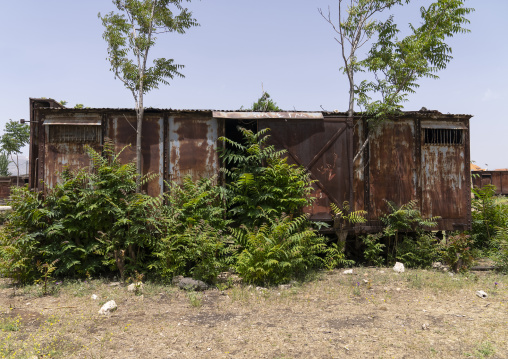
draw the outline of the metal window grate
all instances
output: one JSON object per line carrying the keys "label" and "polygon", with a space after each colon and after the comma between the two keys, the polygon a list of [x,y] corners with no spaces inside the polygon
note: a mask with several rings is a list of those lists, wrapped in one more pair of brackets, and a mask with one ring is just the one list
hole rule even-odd
{"label": "metal window grate", "polygon": [[464,143],[463,134],[464,131],[461,129],[442,129],[424,128],[424,144],[437,145],[461,145]]}
{"label": "metal window grate", "polygon": [[66,125],[53,125],[49,127],[49,142],[51,143],[74,142],[78,142],[82,143],[87,142],[99,142],[101,126],[88,126]]}

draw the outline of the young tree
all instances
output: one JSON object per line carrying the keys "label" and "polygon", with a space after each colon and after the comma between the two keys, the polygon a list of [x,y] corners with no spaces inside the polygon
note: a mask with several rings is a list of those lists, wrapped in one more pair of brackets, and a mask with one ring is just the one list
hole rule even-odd
{"label": "young tree", "polygon": [[[11,157],[11,161],[16,165],[17,171],[17,185],[19,185],[19,160],[18,156],[21,152],[21,148],[28,144],[30,136],[30,130],[28,125],[19,123],[13,120],[9,120],[4,130],[4,134],[0,138],[0,143],[1,149],[6,155]],[[16,160],[14,160],[14,155],[16,155]]]}
{"label": "young tree", "polygon": [[156,42],[156,34],[176,32],[183,35],[187,29],[199,25],[192,16],[192,12],[182,6],[183,0],[113,0],[114,5],[118,8],[119,13],[112,12],[103,16],[99,15],[105,29],[103,36],[108,45],[108,59],[111,65],[111,70],[131,92],[134,99],[137,118],[136,157],[136,166],[138,173],[142,173],[141,141],[142,137],[142,127],[144,112],[143,95],[153,89],[157,89],[160,84],[169,85],[169,80],[175,76],[184,77],[179,71],[185,66],[176,64],[173,59],[159,58],[153,60],[153,66],[148,66],[148,54]]}
{"label": "young tree", "polygon": [[267,92],[263,91],[263,95],[259,98],[257,102],[253,103],[252,107],[252,111],[260,112],[273,111],[279,111],[281,110],[277,105],[270,97],[270,96]]}
{"label": "young tree", "polygon": [[0,176],[11,176],[11,174],[8,168],[10,162],[6,153],[5,152],[1,152],[0,155]]}
{"label": "young tree", "polygon": [[[473,9],[464,7],[465,0],[438,0],[426,7],[420,7],[421,24],[418,28],[409,23],[409,35],[399,40],[397,36],[400,32],[392,14],[384,20],[378,19],[381,13],[398,5],[410,4],[410,0],[350,0],[344,15],[344,0],[339,0],[338,20],[333,22],[329,8],[327,16],[319,9],[320,14],[333,28],[337,35],[335,39],[340,44],[343,63],[342,68],[349,80],[349,97],[348,116],[352,118],[354,114],[355,100],[362,109],[371,129],[382,122],[391,114],[397,113],[403,108],[402,103],[407,101],[407,96],[419,87],[418,82],[421,78],[437,78],[436,72],[444,69],[451,60],[451,47],[444,41],[456,34],[469,32],[462,26],[470,22],[465,18]],[[364,80],[357,84],[354,76],[359,72],[369,72],[373,74],[374,80]],[[362,60],[358,59],[360,47],[368,43],[372,45]],[[355,162],[369,141],[368,136],[354,158]],[[370,97],[375,96],[379,98],[375,100]]]}

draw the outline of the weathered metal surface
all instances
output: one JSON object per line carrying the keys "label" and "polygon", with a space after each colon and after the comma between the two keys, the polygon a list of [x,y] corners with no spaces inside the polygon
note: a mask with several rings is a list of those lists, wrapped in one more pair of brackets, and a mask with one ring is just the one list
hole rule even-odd
{"label": "weathered metal surface", "polygon": [[[142,170],[143,174],[158,174],[158,178],[145,184],[142,190],[151,195],[156,196],[162,193],[164,173],[161,163],[163,160],[163,151],[164,121],[161,114],[149,114],[144,116],[142,132]],[[136,158],[136,135],[137,121],[134,111],[127,112],[121,111],[120,115],[117,113],[107,116],[107,125],[106,134],[107,140],[113,141],[115,153],[120,153],[119,158],[121,163],[135,162]]]}
{"label": "weathered metal surface", "polygon": [[465,153],[465,145],[428,144],[422,144],[422,171],[421,175],[422,191],[422,215],[429,217],[441,216],[441,221],[449,230],[458,229],[467,229],[468,203],[465,201],[466,195],[470,188],[469,172],[466,168]]}
{"label": "weathered metal surface", "polygon": [[317,113],[309,112],[229,112],[213,111],[211,115],[215,118],[234,119],[323,119],[323,115],[321,112]]}
{"label": "weathered metal surface", "polygon": [[[448,120],[415,116],[387,121],[370,133],[369,144],[354,165],[355,210],[363,209],[367,211],[369,220],[363,228],[375,229],[382,225],[378,217],[388,213],[387,200],[399,206],[413,200],[418,200],[418,208],[424,217],[441,216],[436,229],[445,230],[460,230],[470,228],[470,188],[468,179],[469,147],[468,116]],[[354,134],[355,152],[360,148],[367,135],[365,122],[356,121]]]}
{"label": "weathered metal surface", "polygon": [[303,166],[308,170],[312,178],[317,181],[314,185],[313,195],[316,199],[311,207],[304,210],[311,215],[311,219],[318,220],[331,220],[330,203],[334,203],[340,207],[344,201],[350,201],[350,181],[349,176],[350,167],[348,163],[348,143],[347,139],[348,127],[345,119],[330,119],[325,120],[315,119],[308,119],[304,121],[296,121],[273,119],[260,119],[258,123],[259,129],[270,128],[270,139],[268,143],[274,145],[279,149],[287,150],[288,162]]}
{"label": "weathered metal surface", "polygon": [[62,118],[58,118],[46,119],[43,123],[43,125],[73,125],[77,126],[82,125],[97,126],[101,126],[101,120],[97,118],[96,114],[92,116],[86,116],[92,118],[80,118],[74,119]]}
{"label": "weathered metal surface", "polygon": [[417,174],[415,152],[415,128],[413,120],[403,120],[399,121],[388,121],[371,133],[371,139],[369,145],[369,200],[370,206],[368,216],[373,221],[389,211],[385,200],[399,204],[406,203],[417,198],[416,188]]}
{"label": "weathered metal surface", "polygon": [[169,179],[178,183],[182,182],[183,177],[190,175],[193,180],[196,180],[200,177],[212,177],[218,174],[219,170],[219,159],[217,153],[217,140],[221,135],[219,131],[219,120],[208,116],[193,114],[189,115],[179,114],[170,115],[168,119],[169,133],[168,137]]}
{"label": "weathered metal surface", "polygon": [[[51,125],[43,126],[44,140],[44,148],[42,152],[44,155],[41,162],[42,166],[42,178],[45,186],[51,188],[55,186],[61,179],[60,173],[66,169],[77,169],[85,167],[89,165],[90,161],[86,153],[85,146],[88,145],[96,150],[100,150],[101,140],[101,133],[97,127],[83,124],[86,120],[94,122],[100,121],[100,116],[96,114],[94,116],[86,115],[83,119],[83,114],[77,112],[72,114],[67,114],[64,121],[61,114],[47,114],[44,119],[44,123],[52,123]],[[80,125],[69,126],[68,124],[60,124],[59,122],[71,122],[75,120],[81,122]]]}
{"label": "weathered metal surface", "polygon": [[[271,113],[165,110],[147,109],[143,126],[142,154],[143,158],[143,173],[158,173],[160,177],[146,185],[144,190],[151,195],[157,195],[164,191],[164,180],[174,180],[180,183],[186,174],[195,179],[214,176],[219,173],[220,162],[217,153],[217,139],[224,134],[226,128],[233,128],[237,123],[246,123],[254,129],[270,128],[270,143],[287,150],[289,161],[306,167],[316,181],[313,194],[317,199],[307,211],[316,220],[330,220],[330,202],[341,206],[345,200],[354,203],[354,210],[368,210],[369,221],[363,228],[377,229],[379,217],[388,211],[385,199],[400,205],[416,199],[424,217],[439,216],[443,218],[436,229],[444,230],[467,229],[470,225],[469,134],[469,115],[444,115],[435,111],[407,113],[385,123],[370,134],[370,142],[356,162],[352,165],[352,158],[370,132],[363,119],[355,118],[354,128],[343,114],[323,113],[275,112]],[[88,130],[80,134],[69,128],[71,123],[83,122],[78,127],[100,127],[100,140],[95,141],[99,149],[105,139],[109,138],[114,144],[116,152],[123,149],[120,159],[123,163],[135,160],[136,118],[134,110],[92,109],[51,109],[37,108],[36,103],[31,103],[31,172],[30,179],[32,188],[37,186],[38,180],[44,180],[47,186],[53,186],[59,178],[54,174],[67,166],[80,167],[88,164],[83,145],[93,137]],[[491,176],[489,180],[502,189],[508,178]],[[51,137],[49,131],[60,126],[60,132]]]}
{"label": "weathered metal surface", "polygon": [[494,185],[496,187],[496,191],[495,191],[497,195],[508,195],[508,171],[495,170],[493,171],[472,171],[472,181],[474,187],[480,188],[488,184]]}

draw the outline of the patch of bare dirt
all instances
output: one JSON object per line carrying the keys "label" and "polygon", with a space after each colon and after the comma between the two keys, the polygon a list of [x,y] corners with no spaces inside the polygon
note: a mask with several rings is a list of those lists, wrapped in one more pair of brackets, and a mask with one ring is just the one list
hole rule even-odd
{"label": "patch of bare dirt", "polygon": [[[491,272],[470,273],[463,275],[418,270],[397,274],[389,268],[355,268],[352,275],[347,275],[338,270],[321,275],[317,280],[285,289],[271,288],[263,292],[247,286],[236,286],[223,291],[211,290],[200,293],[187,293],[176,288],[147,283],[141,297],[128,292],[125,286],[112,286],[98,281],[63,284],[57,296],[39,297],[35,287],[15,291],[4,284],[0,290],[0,321],[6,329],[8,322],[18,317],[21,323],[20,330],[0,331],[0,357],[23,358],[32,356],[62,358],[345,358],[508,358],[508,281],[506,276]],[[119,308],[109,316],[102,316],[97,313],[102,304],[113,298]],[[485,290],[489,295],[485,300],[476,296],[476,290]],[[98,300],[91,300],[92,293],[98,295]]]}

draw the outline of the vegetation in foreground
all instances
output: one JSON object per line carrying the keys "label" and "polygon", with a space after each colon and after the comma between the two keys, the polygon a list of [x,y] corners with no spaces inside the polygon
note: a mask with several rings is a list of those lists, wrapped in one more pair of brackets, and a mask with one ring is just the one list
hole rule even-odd
{"label": "vegetation in foreground", "polygon": [[142,274],[148,279],[169,282],[177,275],[189,276],[214,284],[220,272],[231,271],[238,273],[246,283],[261,285],[275,285],[303,277],[313,270],[351,265],[357,262],[377,266],[391,265],[397,260],[412,268],[428,268],[435,262],[445,262],[454,272],[467,271],[478,256],[490,256],[501,271],[508,271],[508,204],[494,196],[495,190],[489,186],[474,190],[473,209],[473,229],[468,233],[453,233],[439,239],[432,230],[439,218],[423,218],[415,200],[400,206],[387,201],[389,212],[379,219],[386,225],[382,233],[365,235],[361,239],[362,256],[347,258],[342,239],[347,225],[361,223],[366,215],[361,211],[352,212],[346,202],[342,208],[332,206],[339,243],[334,243],[319,234],[302,209],[312,203],[312,182],[303,168],[288,163],[283,152],[266,145],[268,129],[257,133],[241,128],[244,139],[241,144],[222,137],[224,146],[220,154],[225,165],[226,184],[220,186],[215,178],[193,181],[186,177],[182,184],[172,183],[168,192],[156,198],[137,192],[137,180],[142,185],[155,178],[153,174],[139,178],[133,163],[121,164],[111,144],[106,144],[102,154],[88,148],[92,166],[76,171],[65,171],[62,175],[63,181],[43,196],[24,188],[13,188],[11,204],[14,210],[0,231],[0,274],[22,284],[39,283],[44,286],[44,293],[50,293],[56,280],[62,278],[86,278],[117,275],[122,281]]}

